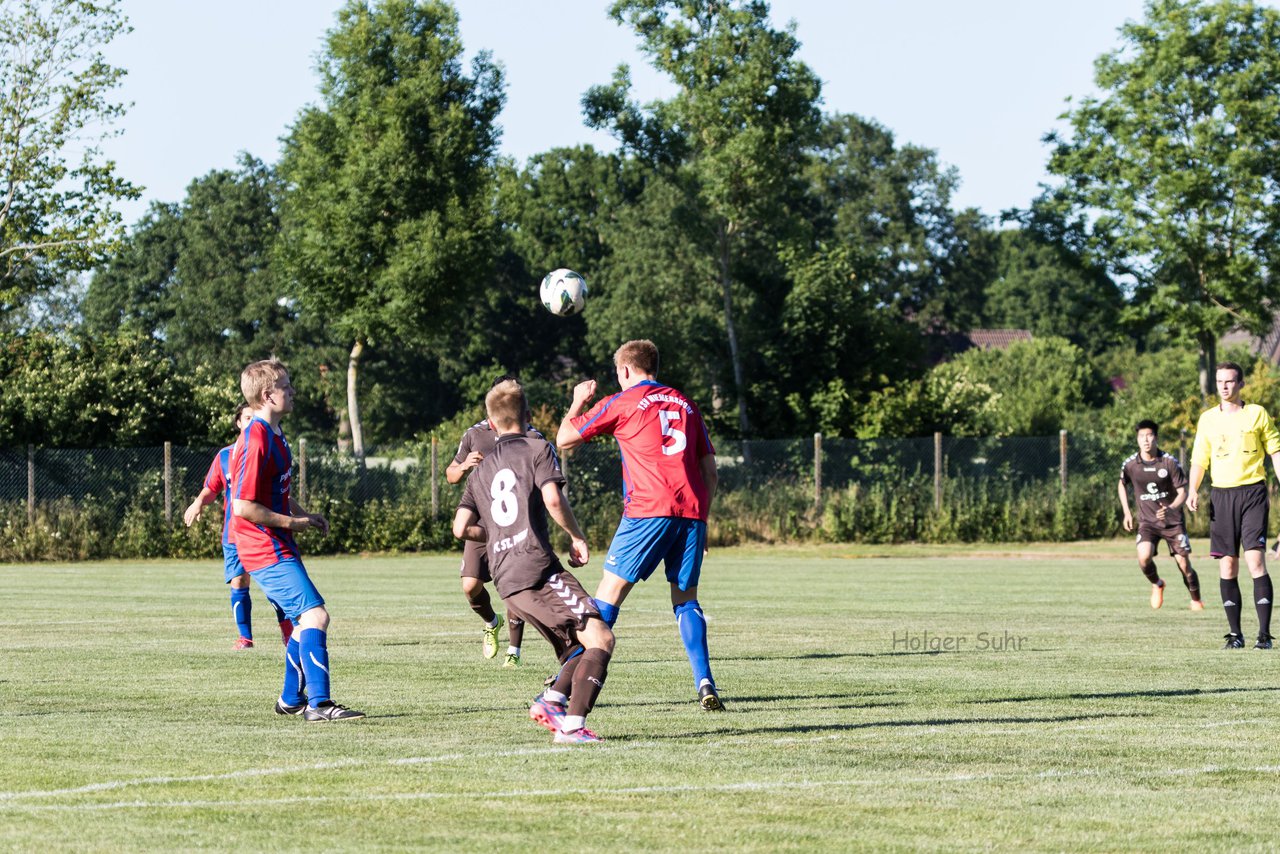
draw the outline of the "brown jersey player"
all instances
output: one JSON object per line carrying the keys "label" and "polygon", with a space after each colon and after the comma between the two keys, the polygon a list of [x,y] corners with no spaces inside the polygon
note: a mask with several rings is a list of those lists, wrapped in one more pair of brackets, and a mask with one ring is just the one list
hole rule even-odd
{"label": "brown jersey player", "polygon": [[555,682],[532,702],[530,718],[554,732],[555,743],[588,743],[602,740],[585,726],[585,720],[603,686],[615,638],[577,578],[563,568],[549,542],[548,515],[571,537],[570,566],[584,566],[589,559],[588,545],[563,491],[565,481],[553,448],[548,442],[525,435],[524,418],[527,408],[523,387],[513,379],[496,384],[486,396],[486,414],[499,435],[491,452],[473,469],[453,521],[453,534],[460,538],[484,543],[494,586],[506,602],[550,642],[562,666]]}
{"label": "brown jersey player", "polygon": [[1126,531],[1134,531],[1134,521],[1128,498],[1128,488],[1132,487],[1137,505],[1137,548],[1139,568],[1152,584],[1151,608],[1161,608],[1166,583],[1158,575],[1154,559],[1157,544],[1162,540],[1167,544],[1170,555],[1175,559],[1191,598],[1190,609],[1203,610],[1198,578],[1190,562],[1191,550],[1181,511],[1187,497],[1187,479],[1177,459],[1157,448],[1158,427],[1154,421],[1142,420],[1136,427],[1138,451],[1125,460],[1121,469],[1118,492],[1123,514],[1123,524]]}
{"label": "brown jersey player", "polygon": [[[497,633],[503,624],[503,618],[495,612],[485,583],[492,581],[484,544],[466,540],[460,570],[462,590],[471,608],[485,623],[482,635],[482,653],[485,658],[494,658],[498,651]],[[446,478],[450,484],[457,484],[491,452],[497,441],[498,433],[486,418],[464,431],[454,458],[446,468]],[[503,666],[517,668],[520,664],[524,622],[519,614],[508,608],[506,619],[509,644]],[[528,424],[528,413],[523,414],[525,435],[533,438],[545,439],[541,433]],[[515,378],[508,374],[495,380],[493,385]]]}

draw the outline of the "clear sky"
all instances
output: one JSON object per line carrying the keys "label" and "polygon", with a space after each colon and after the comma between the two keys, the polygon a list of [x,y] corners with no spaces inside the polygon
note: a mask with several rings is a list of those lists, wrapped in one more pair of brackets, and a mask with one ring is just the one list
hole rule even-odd
{"label": "clear sky", "polygon": [[[1118,26],[1143,14],[1142,0],[801,0],[775,0],[770,4],[775,25],[796,21],[801,57],[823,81],[823,110],[872,117],[893,131],[898,140],[936,149],[943,163],[957,168],[962,182],[954,200],[956,207],[976,206],[989,214],[1028,204],[1045,178],[1046,149],[1039,139],[1056,126],[1067,97],[1093,93],[1093,59],[1118,46]],[[279,141],[304,105],[318,101],[315,61],[340,0],[123,0],[122,6],[135,31],[111,44],[109,59],[130,72],[119,96],[133,105],[120,125],[125,133],[107,145],[125,177],[146,187],[143,201],[123,208],[128,224],[137,220],[150,200],[180,201],[189,181],[214,169],[231,168],[242,149],[271,163],[279,157]],[[636,52],[637,38],[607,17],[608,0],[456,0],[467,55],[486,48],[506,67],[507,89],[502,152],[520,160],[553,147],[586,142],[613,149],[613,139],[583,126],[579,101],[586,88],[609,80],[618,62],[631,64],[636,95],[643,101],[666,96],[671,88]]]}

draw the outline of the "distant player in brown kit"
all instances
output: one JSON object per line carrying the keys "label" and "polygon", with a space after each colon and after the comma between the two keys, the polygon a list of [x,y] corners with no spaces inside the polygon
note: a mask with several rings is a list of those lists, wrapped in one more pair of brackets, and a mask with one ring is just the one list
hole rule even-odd
{"label": "distant player in brown kit", "polygon": [[[503,623],[502,617],[495,613],[489,594],[484,585],[492,580],[484,544],[472,541],[465,541],[461,569],[462,589],[471,608],[485,623],[482,638],[482,653],[485,658],[495,658],[498,650],[498,633]],[[460,482],[468,472],[474,469],[495,446],[499,434],[487,418],[467,429],[462,436],[457,453],[446,469],[446,478],[451,485]],[[524,622],[518,614],[508,609],[506,621],[509,644],[503,666],[512,668],[520,665]],[[528,424],[529,412],[523,414],[525,435],[539,439],[544,439],[541,433]],[[495,380],[491,387],[515,377],[505,375]]]}
{"label": "distant player in brown kit", "polygon": [[1134,523],[1128,499],[1128,486],[1133,488],[1138,508],[1137,549],[1139,567],[1151,584],[1151,608],[1160,608],[1163,603],[1165,583],[1157,573],[1154,557],[1159,541],[1165,542],[1180,571],[1191,598],[1190,609],[1196,611],[1203,610],[1198,578],[1190,562],[1191,549],[1184,523],[1181,509],[1187,498],[1187,479],[1177,459],[1159,449],[1157,445],[1158,426],[1154,421],[1142,420],[1136,426],[1138,451],[1123,462],[1118,487],[1118,494],[1123,513],[1123,525],[1126,531],[1134,531]]}
{"label": "distant player in brown kit", "polygon": [[486,397],[487,416],[499,435],[493,449],[470,474],[452,526],[456,537],[484,543],[495,587],[506,602],[551,643],[562,666],[554,684],[533,700],[529,717],[554,732],[555,743],[589,743],[603,740],[585,726],[586,718],[604,684],[615,635],[600,617],[591,597],[572,574],[564,570],[549,542],[547,514],[571,537],[570,566],[584,566],[590,558],[587,543],[563,491],[565,479],[550,443],[525,435],[526,397],[518,381],[506,380],[492,387]]}

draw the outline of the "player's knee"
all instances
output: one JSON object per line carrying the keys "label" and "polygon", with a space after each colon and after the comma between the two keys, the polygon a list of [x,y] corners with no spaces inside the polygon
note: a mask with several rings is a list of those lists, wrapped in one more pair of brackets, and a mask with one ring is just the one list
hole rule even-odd
{"label": "player's knee", "polygon": [[484,585],[479,579],[471,577],[463,577],[461,583],[462,589],[465,596],[470,600],[474,599],[484,592]]}
{"label": "player's knee", "polygon": [[297,624],[300,629],[318,629],[326,632],[330,622],[330,617],[325,606],[318,606],[307,610],[300,615]]}
{"label": "player's knee", "polygon": [[603,620],[592,618],[588,622],[579,636],[580,642],[588,649],[600,649],[611,654],[615,644],[615,636],[612,630]]}

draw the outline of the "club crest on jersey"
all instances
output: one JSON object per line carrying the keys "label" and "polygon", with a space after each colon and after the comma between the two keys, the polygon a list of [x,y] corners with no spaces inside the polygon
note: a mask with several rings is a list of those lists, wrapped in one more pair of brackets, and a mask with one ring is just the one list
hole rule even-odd
{"label": "club crest on jersey", "polygon": [[1168,470],[1165,468],[1161,468],[1157,471],[1157,475],[1162,478],[1168,476]]}

